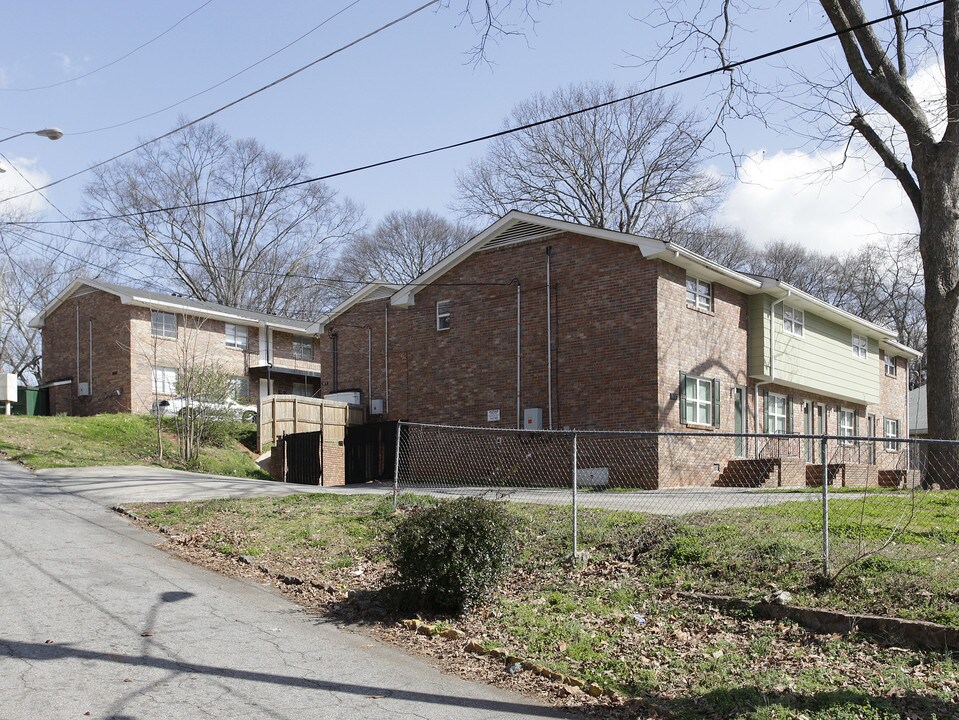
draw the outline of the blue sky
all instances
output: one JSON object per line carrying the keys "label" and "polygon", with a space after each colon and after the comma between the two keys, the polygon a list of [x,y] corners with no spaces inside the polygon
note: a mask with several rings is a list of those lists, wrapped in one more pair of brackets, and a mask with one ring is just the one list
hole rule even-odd
{"label": "blue sky", "polygon": [[[5,134],[55,125],[68,134],[56,143],[29,135],[3,144],[0,150],[37,182],[60,178],[174,128],[178,115],[195,118],[313,60],[419,5],[416,1],[362,0],[291,48],[219,88],[145,120],[98,132],[88,132],[158,110],[216,83],[274,51],[350,4],[351,0],[267,3],[237,0],[148,3],[112,2],[82,3],[51,0],[40,5],[17,2],[4,9],[4,41],[0,46],[0,126]],[[258,96],[218,115],[215,121],[235,137],[251,136],[281,154],[305,154],[317,175],[498,130],[511,107],[532,94],[581,80],[649,84],[646,72],[631,55],[648,53],[664,32],[633,18],[647,4],[617,0],[590,2],[563,0],[537,10],[535,28],[524,22],[525,36],[504,36],[490,48],[491,65],[470,65],[467,53],[477,39],[476,31],[455,12],[463,0],[453,0],[453,9],[428,10]],[[910,230],[914,222],[894,185],[858,169],[824,187],[805,175],[823,156],[796,150],[798,138],[763,131],[759,123],[747,121],[731,128],[731,142],[754,160],[740,182],[734,182],[721,219],[741,226],[757,243],[776,236],[797,239],[815,247],[853,247],[874,232]],[[484,150],[480,145],[337,179],[332,186],[364,206],[372,223],[389,210],[427,208],[445,213],[455,197],[455,175]],[[762,51],[816,34],[822,19],[799,12],[781,23],[759,13],[749,18],[758,31],[747,36],[743,54]],[[50,189],[49,196],[68,216],[79,215],[85,176]],[[20,90],[68,80],[118,58],[194,10],[198,11],[153,44],[93,75],[50,89]],[[689,105],[700,104],[708,86],[700,82],[683,87],[682,96]],[[0,176],[0,193],[16,192],[18,180],[11,171]],[[692,71],[707,69],[710,59],[694,59]],[[675,68],[663,67],[658,79],[675,78]],[[770,64],[759,71],[771,77],[782,70]],[[729,164],[718,158],[715,171],[729,173]]]}

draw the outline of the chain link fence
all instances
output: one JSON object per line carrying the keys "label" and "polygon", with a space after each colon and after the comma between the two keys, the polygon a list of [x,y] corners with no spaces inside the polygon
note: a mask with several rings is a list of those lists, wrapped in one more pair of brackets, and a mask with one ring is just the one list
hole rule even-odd
{"label": "chain link fence", "polygon": [[399,424],[394,493],[412,492],[442,497],[476,495],[568,510],[569,540],[567,553],[574,554],[604,540],[600,529],[611,512],[670,517],[676,522],[722,530],[728,527],[766,547],[772,538],[797,547],[821,564],[824,576],[833,577],[855,564],[873,557],[908,561],[936,557],[959,548],[959,448],[958,442],[873,437],[734,434],[716,432],[678,433],[514,430],[404,423]]}

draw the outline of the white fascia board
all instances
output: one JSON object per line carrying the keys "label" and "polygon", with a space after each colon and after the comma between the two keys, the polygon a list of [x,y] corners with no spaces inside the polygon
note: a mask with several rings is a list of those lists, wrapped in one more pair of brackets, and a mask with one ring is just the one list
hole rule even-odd
{"label": "white fascia board", "polygon": [[662,243],[666,246],[655,254],[646,257],[656,258],[690,271],[700,279],[719,283],[748,294],[754,294],[763,287],[762,282],[750,276],[733,270],[673,243]]}
{"label": "white fascia board", "polygon": [[[364,286],[316,322],[310,326],[310,331],[317,335],[323,334],[325,330],[325,326],[354,306],[367,300],[369,296],[378,290],[383,289],[389,289],[395,291],[400,290],[402,286],[396,284],[381,282],[371,282]],[[380,299],[387,299],[388,296]]]}
{"label": "white fascia board", "polygon": [[492,238],[512,225],[522,222],[543,226],[557,232],[564,232],[637,246],[646,258],[663,251],[665,243],[651,238],[596,228],[512,210],[475,236],[469,241],[411,282],[398,290],[391,298],[391,304],[400,307],[409,307],[415,305],[415,295],[422,288],[428,285],[480,249]]}
{"label": "white fascia board", "polygon": [[880,347],[892,355],[904,356],[911,360],[916,360],[921,357],[922,353],[896,340],[884,340],[880,342]]}
{"label": "white fascia board", "polygon": [[[252,327],[259,327],[263,321],[242,315],[219,311],[197,308],[175,302],[139,297],[133,295],[127,296],[120,294],[121,302],[125,304],[142,307],[150,309],[167,310],[210,319],[222,320],[234,324]],[[281,322],[269,321],[265,323],[271,328],[298,334],[308,334],[310,325],[306,324],[302,325],[292,325]]]}
{"label": "white fascia board", "polygon": [[[43,327],[45,323],[45,318],[67,299],[74,294],[79,287],[86,285],[101,290],[105,290],[96,281],[76,278],[46,306],[35,316],[28,323],[29,327],[39,329]],[[111,294],[116,294],[111,290]]]}
{"label": "white fascia board", "polygon": [[921,353],[898,342],[896,334],[888,328],[868,321],[811,295],[799,289],[781,281],[770,278],[763,278],[763,289],[779,298],[790,298],[786,301],[791,305],[794,304],[800,309],[808,308],[817,313],[826,316],[843,325],[858,330],[865,335],[896,348],[898,353],[910,356],[919,357]]}

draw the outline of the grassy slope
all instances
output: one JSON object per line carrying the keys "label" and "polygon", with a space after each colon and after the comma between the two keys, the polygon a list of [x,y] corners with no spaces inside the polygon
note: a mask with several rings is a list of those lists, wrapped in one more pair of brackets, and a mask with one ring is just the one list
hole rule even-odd
{"label": "grassy slope", "polygon": [[[40,417],[0,416],[0,452],[34,469],[104,465],[148,465],[156,463],[156,421],[148,416],[106,414],[90,417]],[[255,429],[250,424],[230,423],[223,447],[204,448],[198,466],[192,469],[234,476],[262,478],[267,477],[252,460],[241,444],[255,445]],[[164,431],[164,456],[172,460],[164,464],[173,467],[183,467],[173,462],[177,452],[168,431]],[[250,431],[254,433],[252,442],[248,436]]]}
{"label": "grassy slope", "polygon": [[[959,544],[954,523],[944,535],[940,526],[959,509],[959,494],[941,494],[912,525],[906,552],[924,560],[889,560],[879,557],[849,571],[831,588],[817,586],[816,536],[805,505],[788,505],[756,513],[734,512],[697,516],[680,525],[625,512],[587,511],[582,514],[582,546],[591,549],[585,568],[571,572],[562,560],[569,548],[569,509],[511,504],[511,510],[521,517],[523,555],[515,572],[493,602],[454,621],[469,632],[555,669],[638,698],[665,717],[802,718],[832,720],[859,718],[946,717],[959,690],[959,667],[945,655],[888,650],[855,638],[814,636],[789,623],[773,623],[726,616],[673,596],[677,588],[758,597],[775,587],[789,588],[803,604],[934,619],[958,626],[959,572],[955,562]],[[271,567],[306,578],[350,584],[354,570],[385,567],[385,552],[396,517],[385,498],[301,495],[286,498],[143,506],[140,511],[153,522],[189,536],[218,554],[256,556]],[[855,514],[857,500],[835,500],[832,508],[840,533]],[[876,535],[890,521],[887,513],[856,526]],[[765,531],[770,513],[775,514],[776,536]]]}

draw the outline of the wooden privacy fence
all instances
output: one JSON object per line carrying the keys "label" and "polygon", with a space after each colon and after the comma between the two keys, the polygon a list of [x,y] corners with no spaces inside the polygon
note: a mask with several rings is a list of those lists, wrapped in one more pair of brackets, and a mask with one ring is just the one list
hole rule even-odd
{"label": "wooden privacy fence", "polygon": [[[261,399],[259,417],[259,448],[276,445],[279,439],[288,435],[321,432],[320,458],[323,474],[321,481],[323,485],[341,485],[345,483],[345,453],[346,427],[356,425],[362,425],[365,421],[365,411],[360,407],[342,402],[288,395],[274,395]],[[274,472],[275,479],[282,480],[287,479],[285,472],[281,472],[278,478]]]}

